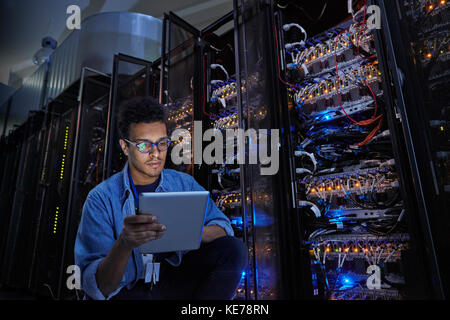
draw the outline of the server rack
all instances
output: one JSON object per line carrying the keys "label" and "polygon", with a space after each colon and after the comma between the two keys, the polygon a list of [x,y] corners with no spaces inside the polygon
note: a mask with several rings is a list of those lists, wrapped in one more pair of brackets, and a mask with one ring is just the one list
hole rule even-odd
{"label": "server rack", "polygon": [[[216,142],[218,138],[217,133],[238,127],[236,97],[236,81],[234,74],[233,29],[220,37],[214,34],[216,30],[233,20],[233,11],[223,17],[202,30],[198,30],[182,19],[172,13],[166,14],[163,25],[163,45],[161,81],[161,89],[160,102],[168,109],[169,134],[174,133],[178,130],[185,130],[183,134],[179,135],[172,148],[179,148],[180,156],[186,156],[186,160],[181,163],[174,164],[169,159],[167,167],[191,174],[206,189],[211,191],[211,197],[219,208],[230,218],[236,236],[245,241],[246,229],[243,224],[240,185],[240,170],[239,165],[224,165],[226,159],[225,146],[223,150],[223,157],[212,163],[203,159],[203,152],[207,149],[194,145],[203,139],[205,131],[213,127],[216,131],[208,138]],[[236,293],[235,299],[243,299],[247,295],[249,270],[245,270],[241,283]],[[216,63],[221,63],[220,68]],[[176,151],[170,148],[170,152]]]}
{"label": "server rack", "polygon": [[[288,172],[284,164],[280,164],[281,174],[270,176],[261,175],[261,169],[268,166],[248,162],[258,150],[256,146],[259,141],[252,140],[253,136],[245,138],[244,131],[248,129],[268,129],[265,135],[256,139],[270,140],[270,128],[279,128],[284,112],[281,108],[273,110],[271,106],[281,106],[271,67],[272,62],[270,40],[270,12],[265,5],[254,8],[256,3],[235,3],[235,9],[203,30],[196,29],[172,13],[165,16],[163,27],[163,41],[161,102],[174,110],[169,116],[172,129],[188,129],[192,134],[192,120],[202,124],[202,129],[194,129],[194,141],[208,129],[216,129],[208,141],[223,139],[223,159],[215,155],[222,150],[201,148],[202,153],[209,152],[215,158],[211,163],[198,160],[203,154],[193,155],[193,173],[189,167],[176,168],[192,174],[211,194],[217,205],[231,220],[235,234],[247,244],[249,252],[249,261],[234,299],[275,299],[289,296],[288,287],[293,287],[286,271],[280,272],[281,267],[291,268],[291,254],[280,254],[293,248],[282,231],[294,225],[283,218],[290,205],[289,190],[283,180]],[[191,88],[193,96],[189,96],[188,77],[192,75],[182,67],[190,61],[195,71]],[[226,137],[227,130],[243,130],[242,151],[238,146],[238,136]],[[213,32],[229,22],[233,22],[232,30],[218,38]],[[194,103],[192,110],[182,108],[187,95]],[[227,153],[227,138],[233,147],[233,151]],[[262,38],[259,29],[261,25],[266,29]],[[186,79],[180,83],[182,76]]]}
{"label": "server rack", "polygon": [[77,101],[79,82],[76,82],[48,105],[48,114],[46,126],[46,140],[43,159],[40,165],[39,185],[36,197],[35,208],[39,210],[36,216],[36,225],[37,233],[31,266],[31,272],[28,287],[34,295],[55,298],[58,292],[59,271],[62,257],[65,225],[68,219],[67,215],[68,209],[68,198],[71,174],[71,167],[73,163],[73,150],[75,138],[75,131],[78,119]]}
{"label": "server rack", "polygon": [[10,217],[11,217],[10,213],[12,208],[12,200],[14,196],[15,187],[15,183],[18,171],[21,147],[21,143],[25,137],[25,127],[21,126],[13,131],[6,137],[3,139],[2,154],[2,159],[4,167],[1,183],[0,192],[0,202],[2,225],[1,241],[2,267],[2,283],[4,283],[6,274],[5,273],[5,253]]}
{"label": "server rack", "polygon": [[[18,144],[20,150],[16,159],[17,173],[15,184],[10,186],[11,190],[11,198],[12,204],[10,213],[7,211],[3,212],[5,220],[5,232],[4,255],[2,261],[2,269],[3,273],[2,282],[5,286],[16,288],[21,288],[26,287],[30,266],[32,244],[31,240],[33,232],[33,204],[32,200],[37,185],[33,183],[37,176],[38,172],[35,161],[40,159],[43,138],[42,129],[44,117],[44,112],[31,112],[29,117],[23,126],[23,141],[11,140],[10,143]],[[5,170],[15,170],[10,167]],[[21,254],[14,254],[19,251]]]}
{"label": "server rack", "polygon": [[[443,249],[448,248],[448,240],[443,235],[448,233],[448,217],[437,212],[435,205],[445,208],[445,179],[441,179],[440,191],[434,197],[425,195],[433,188],[430,145],[423,120],[425,116],[417,112],[424,104],[417,86],[418,93],[413,94],[412,85],[417,82],[408,71],[413,69],[411,51],[397,45],[411,39],[401,39],[399,30],[393,30],[402,18],[396,15],[398,6],[411,4],[400,1],[361,1],[353,3],[353,17],[338,9],[347,8],[347,3],[337,1],[332,4],[324,2],[283,11],[286,7],[276,3],[274,26],[277,46],[279,80],[284,86],[284,108],[290,112],[284,129],[292,132],[290,139],[296,158],[290,160],[295,201],[298,207],[292,212],[298,220],[296,233],[300,235],[300,250],[294,254],[295,265],[307,277],[291,278],[304,289],[296,293],[303,297],[326,299],[388,299],[443,298],[443,273],[440,268],[445,265],[442,259]],[[368,30],[365,22],[366,6],[373,5],[380,9],[383,29]],[[366,189],[369,178],[379,174],[383,177]],[[330,17],[326,16],[325,6],[337,6]],[[369,265],[380,268],[378,273],[370,277]],[[369,282],[377,276],[379,287],[369,288]],[[435,165],[446,173],[445,158],[441,162]],[[311,267],[306,264],[308,249],[311,256]],[[352,122],[357,122],[357,130],[351,134]],[[425,151],[426,156],[418,155],[419,145]],[[360,107],[365,100],[371,111]],[[317,29],[318,22],[325,12],[326,17]],[[445,109],[445,103],[441,102],[437,110]],[[378,190],[387,181],[393,184]],[[412,130],[412,117],[416,127],[421,130]],[[378,107],[378,113],[368,114]],[[319,18],[312,18],[314,10]],[[291,27],[299,30],[289,32]]]}
{"label": "server rack", "polygon": [[1,235],[1,243],[0,252],[2,260],[1,271],[1,283],[4,284],[6,277],[5,269],[6,265],[5,253],[10,219],[10,213],[12,206],[12,201],[14,194],[15,179],[16,179],[21,147],[20,143],[23,138],[24,131],[23,126],[13,131],[6,137],[2,137],[2,163],[4,167],[2,173],[2,177],[0,189],[1,193],[0,197],[1,219],[2,224],[1,225],[2,230]]}
{"label": "server rack", "polygon": [[75,288],[68,288],[66,281],[69,275],[67,271],[70,266],[74,264],[74,246],[79,223],[81,219],[83,204],[90,190],[99,184],[102,180],[104,157],[104,146],[105,142],[111,80],[110,76],[89,68],[83,68],[80,83],[80,92],[77,99],[79,103],[75,136],[73,162],[71,170],[68,200],[68,208],[64,228],[64,239],[62,243],[62,252],[59,270],[58,290],[56,297],[60,299],[79,298],[78,293]]}
{"label": "server rack", "polygon": [[[245,213],[245,202],[249,202],[249,197],[244,195],[243,184],[244,163],[237,161],[240,157],[244,159],[248,158],[248,151],[243,144],[237,144],[240,139],[239,132],[242,128],[241,114],[238,99],[238,89],[236,69],[235,44],[235,12],[231,11],[201,31],[201,37],[205,42],[202,52],[203,65],[202,72],[205,79],[203,89],[205,93],[202,108],[202,116],[204,129],[213,130],[214,143],[223,142],[223,148],[219,146],[213,153],[209,146],[204,149],[205,154],[211,156],[212,163],[204,159],[204,186],[211,191],[211,195],[217,206],[230,220],[235,236],[247,244],[249,255],[249,262],[242,275],[234,297],[235,300],[250,299],[255,293],[254,284],[255,268],[254,264],[251,232],[253,227],[249,222],[249,217]],[[215,33],[221,31],[220,37]],[[238,136],[228,135],[230,132]],[[232,151],[227,149],[232,146]]]}

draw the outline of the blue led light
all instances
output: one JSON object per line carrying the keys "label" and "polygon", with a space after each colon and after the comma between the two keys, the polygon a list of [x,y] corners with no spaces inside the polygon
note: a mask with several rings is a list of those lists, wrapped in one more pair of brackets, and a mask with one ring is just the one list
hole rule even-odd
{"label": "blue led light", "polygon": [[343,276],[340,281],[340,283],[343,285],[340,287],[340,291],[341,290],[349,289],[355,286],[355,282],[354,281],[351,277],[347,275],[348,276]]}
{"label": "blue led light", "polygon": [[243,224],[243,222],[242,217],[237,217],[231,220],[231,224],[236,226],[236,227],[244,225]]}
{"label": "blue led light", "polygon": [[254,217],[254,225],[260,227],[266,227],[274,224],[274,218],[266,213],[266,212],[258,208],[259,209],[254,209],[253,215]]}

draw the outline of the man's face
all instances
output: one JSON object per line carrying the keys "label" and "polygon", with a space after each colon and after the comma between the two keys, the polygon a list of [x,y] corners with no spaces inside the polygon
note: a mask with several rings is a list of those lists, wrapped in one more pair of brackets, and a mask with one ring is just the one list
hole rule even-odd
{"label": "man's face", "polygon": [[[164,167],[167,154],[167,150],[160,152],[156,146],[153,146],[150,153],[141,153],[136,146],[126,142],[121,139],[120,142],[123,152],[128,156],[129,164],[135,168],[143,178],[154,178],[159,176]],[[167,129],[165,124],[161,122],[153,122],[151,123],[132,123],[130,126],[130,131],[128,140],[138,143],[142,140],[146,140],[151,142],[156,143],[165,138],[167,138]]]}

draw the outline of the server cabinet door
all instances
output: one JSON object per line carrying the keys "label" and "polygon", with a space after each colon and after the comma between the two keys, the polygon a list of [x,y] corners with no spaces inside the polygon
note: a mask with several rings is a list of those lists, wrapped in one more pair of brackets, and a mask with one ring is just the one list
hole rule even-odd
{"label": "server cabinet door", "polygon": [[66,283],[67,279],[71,274],[67,272],[69,266],[74,265],[74,246],[79,223],[81,219],[83,204],[90,190],[102,181],[104,157],[104,147],[106,135],[107,116],[111,81],[110,76],[88,68],[83,68],[80,88],[78,118],[75,137],[73,162],[71,172],[68,208],[64,228],[63,254],[60,262],[59,281],[57,299],[78,298],[77,293],[73,287],[67,287]]}
{"label": "server cabinet door", "polygon": [[0,253],[1,255],[1,282],[4,283],[7,281],[7,274],[6,270],[9,269],[9,264],[10,260],[8,258],[9,255],[7,246],[9,231],[9,227],[11,219],[11,211],[13,203],[13,199],[15,190],[15,183],[17,178],[19,166],[19,161],[22,148],[21,142],[24,137],[24,132],[23,128],[19,128],[6,137],[4,141],[5,144],[3,150],[4,163],[5,169],[3,173],[0,188],[0,216],[2,224],[1,226],[2,232],[0,237],[1,243]]}
{"label": "server cabinet door", "polygon": [[247,241],[251,253],[252,269],[248,275],[250,288],[249,299],[277,299],[291,296],[288,288],[290,280],[285,269],[291,263],[282,260],[289,257],[292,244],[287,239],[289,227],[288,220],[292,210],[290,183],[285,180],[289,175],[289,164],[284,159],[289,154],[288,145],[279,142],[284,141],[282,119],[283,115],[278,88],[276,81],[274,50],[273,13],[270,2],[255,0],[234,1],[235,24],[236,77],[241,128],[245,130],[249,137],[246,150],[246,157],[242,176],[243,184],[243,194],[245,201],[245,217],[248,222],[249,234]]}
{"label": "server cabinet door", "polygon": [[[168,114],[168,128],[169,134],[178,129],[180,133],[179,138],[174,144],[183,149],[179,154],[179,158],[183,161],[172,161],[172,157],[168,157],[166,167],[175,169],[195,176],[194,167],[194,148],[193,141],[195,141],[193,126],[195,120],[201,120],[201,111],[203,79],[203,75],[200,71],[200,61],[201,47],[200,32],[188,23],[172,13],[164,15],[163,27],[162,44],[160,92],[159,101],[166,107]],[[184,138],[187,134],[191,137],[191,142]],[[187,146],[178,145],[181,144],[191,144]]]}
{"label": "server cabinet door", "polygon": [[[200,183],[204,183],[205,187],[211,191],[211,195],[217,207],[230,219],[235,237],[248,244],[248,237],[251,233],[244,207],[246,201],[242,191],[244,182],[241,178],[243,174],[243,164],[237,161],[236,156],[239,149],[238,140],[239,131],[242,123],[239,110],[236,75],[235,46],[235,32],[234,25],[235,12],[232,10],[205,28],[201,30],[201,37],[204,42],[202,47],[201,68],[204,79],[203,84],[204,95],[202,103],[202,130],[213,130],[214,146],[217,142],[224,143],[212,152],[209,146],[205,147],[204,162],[201,167],[196,173],[196,177]],[[244,269],[233,299],[238,300],[249,299],[252,295],[253,288],[250,288],[249,281],[253,274],[250,262]],[[248,251],[253,253],[253,248],[249,246]]]}
{"label": "server cabinet door", "polygon": [[420,224],[426,249],[425,254],[428,261],[428,271],[426,277],[431,279],[435,298],[444,298],[450,296],[450,276],[447,271],[450,266],[447,254],[450,249],[450,239],[448,235],[450,231],[450,170],[450,140],[449,125],[450,121],[449,92],[450,79],[449,74],[449,64],[450,48],[449,44],[450,28],[448,17],[450,13],[450,5],[448,1],[406,1],[402,0],[394,1],[379,0],[374,2],[381,7],[381,22],[386,31],[390,68],[394,74],[393,79],[397,100],[396,105],[399,119],[401,119],[407,154],[410,164],[410,173],[413,178],[415,195],[420,213]]}
{"label": "server cabinet door", "polygon": [[37,231],[31,264],[31,272],[29,280],[30,289],[36,294],[56,298],[60,267],[63,250],[63,244],[65,228],[65,224],[68,218],[67,213],[69,208],[68,202],[71,174],[71,168],[73,160],[73,151],[78,114],[76,106],[76,99],[68,101],[61,97],[56,101],[52,102],[49,108],[49,116],[47,128],[47,138],[44,159],[40,172],[40,185],[43,187],[38,190],[36,207],[39,211],[36,218],[36,227]]}
{"label": "server cabinet door", "polygon": [[134,97],[150,96],[153,92],[152,69],[152,63],[148,61],[134,57],[129,56],[122,54],[118,54],[114,56],[110,104],[108,115],[107,138],[105,148],[105,156],[103,170],[103,180],[122,170],[127,158],[123,153],[119,143],[119,134],[117,130],[117,121],[120,105],[125,101]]}
{"label": "server cabinet door", "polygon": [[[10,213],[10,222],[6,225],[8,238],[4,260],[6,266],[5,271],[7,279],[4,284],[16,288],[26,288],[28,283],[28,277],[30,272],[31,252],[33,246],[32,237],[35,231],[33,228],[33,222],[36,212],[32,202],[35,192],[37,183],[38,169],[36,162],[40,159],[42,148],[43,134],[42,129],[44,117],[44,112],[32,112],[24,125],[25,130],[21,146],[21,152],[18,161],[19,168],[17,177],[14,188],[13,204]],[[31,235],[30,239],[27,235]]]}

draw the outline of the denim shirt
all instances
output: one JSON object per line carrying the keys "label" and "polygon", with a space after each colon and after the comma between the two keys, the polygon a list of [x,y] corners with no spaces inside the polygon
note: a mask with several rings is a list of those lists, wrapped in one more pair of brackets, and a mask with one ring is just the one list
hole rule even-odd
{"label": "denim shirt", "polygon": [[[101,300],[109,299],[115,295],[124,287],[131,289],[144,273],[143,256],[134,249],[127,264],[124,274],[117,289],[106,297],[99,290],[96,279],[98,264],[106,257],[122,230],[124,217],[135,214],[134,200],[128,177],[128,163],[126,163],[123,170],[101,183],[90,191],[84,204],[82,215],[77,234],[74,251],[76,265],[80,268],[82,288],[90,298]],[[160,182],[155,192],[202,191],[206,190],[198,184],[193,177],[187,174],[170,169],[163,169]],[[223,228],[230,237],[234,235],[229,219],[217,208],[213,201],[209,197],[204,226],[217,225]],[[167,262],[174,266],[179,266],[183,255],[189,251],[179,251],[166,258]],[[184,214],[181,208],[180,214]]]}

